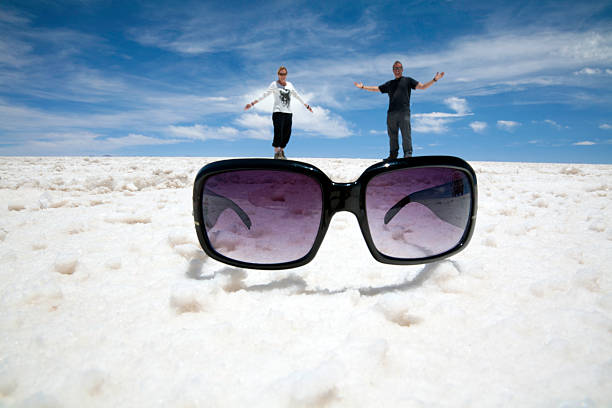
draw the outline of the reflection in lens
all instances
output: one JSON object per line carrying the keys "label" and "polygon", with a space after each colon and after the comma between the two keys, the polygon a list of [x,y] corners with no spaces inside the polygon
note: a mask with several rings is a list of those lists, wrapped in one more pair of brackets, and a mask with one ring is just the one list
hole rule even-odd
{"label": "reflection in lens", "polygon": [[294,261],[303,257],[310,251],[316,238],[321,220],[322,210],[322,195],[320,183],[308,176],[294,172],[270,170],[238,170],[211,176],[206,180],[203,193],[203,213],[206,233],[214,250],[226,257],[245,262],[261,264],[274,264]]}
{"label": "reflection in lens", "polygon": [[430,167],[428,168],[402,169],[381,174],[372,178],[366,188],[366,209],[369,229],[375,246],[382,253],[391,257],[407,259],[417,259],[441,254],[455,247],[460,241],[468,225],[472,200],[471,185],[467,176],[463,171],[448,168]]}

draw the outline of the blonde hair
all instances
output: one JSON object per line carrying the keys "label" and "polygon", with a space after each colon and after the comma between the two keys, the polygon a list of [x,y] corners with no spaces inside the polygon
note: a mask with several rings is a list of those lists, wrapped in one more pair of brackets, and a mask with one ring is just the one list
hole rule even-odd
{"label": "blonde hair", "polygon": [[277,69],[277,74],[281,74],[280,73],[283,69],[287,74],[288,72],[288,71],[286,67],[284,66],[280,66],[278,70]]}

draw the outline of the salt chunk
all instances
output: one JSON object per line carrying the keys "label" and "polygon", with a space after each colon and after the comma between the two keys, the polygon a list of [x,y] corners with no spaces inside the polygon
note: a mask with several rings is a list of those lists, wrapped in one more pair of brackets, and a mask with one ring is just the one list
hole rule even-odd
{"label": "salt chunk", "polygon": [[600,283],[601,276],[599,272],[592,270],[583,270],[576,272],[573,278],[573,282],[574,286],[580,287],[585,289],[591,292],[602,292],[601,288]]}
{"label": "salt chunk", "polygon": [[168,237],[168,241],[171,247],[175,247],[179,245],[188,244],[193,243],[192,233],[184,230],[176,230],[169,233]]}
{"label": "salt chunk", "polygon": [[541,208],[548,208],[549,205],[547,200],[542,198],[538,198],[533,204],[535,206]]}
{"label": "salt chunk", "polygon": [[117,270],[121,268],[122,264],[122,259],[119,257],[115,257],[106,261],[105,266],[110,269]]}
{"label": "salt chunk", "polygon": [[54,266],[56,271],[62,274],[70,275],[74,273],[78,264],[79,257],[78,254],[71,252],[66,252],[57,255]]}
{"label": "salt chunk", "polygon": [[576,167],[566,167],[561,170],[560,173],[566,175],[583,175],[583,171],[580,168]]}
{"label": "salt chunk", "polygon": [[47,302],[58,306],[63,297],[63,293],[60,287],[52,280],[44,278],[34,282],[25,289],[22,294],[23,300],[26,303],[40,303]]}
{"label": "salt chunk", "polygon": [[493,236],[488,236],[483,240],[483,244],[488,247],[491,247],[496,248],[497,246],[497,242]]}
{"label": "salt chunk", "polygon": [[589,230],[597,232],[603,232],[606,230],[606,226],[605,223],[601,222],[594,222],[589,226]]}
{"label": "salt chunk", "polygon": [[206,254],[197,246],[193,244],[180,244],[182,245],[177,245],[173,248],[178,254],[189,260],[193,259],[197,259],[204,260],[207,258]]}
{"label": "salt chunk", "polygon": [[86,393],[92,396],[100,395],[103,392],[104,386],[107,381],[107,374],[101,370],[94,369],[83,372],[81,379],[81,383]]}
{"label": "salt chunk", "polygon": [[9,202],[8,205],[8,210],[11,211],[21,211],[25,209],[26,207],[26,205],[22,202],[17,201],[13,202]]}
{"label": "salt chunk", "polygon": [[215,279],[220,281],[220,284],[224,291],[229,292],[236,292],[241,290],[245,288],[247,284],[243,283],[247,276],[247,273],[243,269],[231,267],[226,267],[218,271],[215,275]]}
{"label": "salt chunk", "polygon": [[172,289],[170,297],[170,305],[178,314],[187,313],[196,313],[201,311],[205,308],[199,297],[198,288],[188,285],[181,284],[174,287]]}
{"label": "salt chunk", "polygon": [[326,362],[311,370],[303,370],[297,371],[290,375],[286,380],[283,388],[287,387],[290,395],[291,402],[290,406],[324,406],[331,405],[339,399],[337,384],[346,374],[346,369],[341,363],[333,362]]}
{"label": "salt chunk", "polygon": [[52,198],[50,194],[48,192],[44,192],[39,198],[39,201],[38,199],[40,209],[45,209],[49,208]]}
{"label": "salt chunk", "polygon": [[11,395],[17,389],[18,383],[17,379],[14,374],[6,373],[0,373],[0,397],[7,397]]}

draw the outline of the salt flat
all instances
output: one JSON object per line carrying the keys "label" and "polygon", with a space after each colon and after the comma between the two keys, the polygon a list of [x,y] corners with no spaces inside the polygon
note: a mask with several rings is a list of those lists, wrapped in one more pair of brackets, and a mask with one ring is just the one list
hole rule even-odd
{"label": "salt flat", "polygon": [[[317,257],[305,267],[283,271],[254,271],[230,267],[207,258],[199,246],[193,225],[191,194],[196,172],[213,158],[0,157],[0,406],[56,407],[337,406],[448,406],[595,407],[612,405],[612,165],[471,162],[478,176],[479,206],[476,230],[468,249],[447,260],[425,266],[395,266],[379,264],[371,258],[353,214],[336,214]],[[375,160],[341,159],[302,159],[322,169],[335,181],[352,181]]]}

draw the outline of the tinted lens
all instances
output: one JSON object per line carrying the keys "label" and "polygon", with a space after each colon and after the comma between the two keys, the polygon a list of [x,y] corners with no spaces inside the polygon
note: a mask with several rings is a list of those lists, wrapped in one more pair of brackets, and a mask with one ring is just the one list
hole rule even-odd
{"label": "tinted lens", "polygon": [[323,208],[321,187],[317,180],[305,175],[293,172],[270,170],[237,170],[211,176],[205,182],[202,200],[205,229],[208,238],[215,251],[229,258],[240,261],[259,264],[274,264],[295,261],[305,256],[313,246],[318,232]]}
{"label": "tinted lens", "polygon": [[472,189],[467,175],[461,170],[438,167],[402,169],[381,174],[372,178],[366,187],[366,208],[369,229],[375,246],[382,253],[391,257],[407,259],[415,259],[438,255],[452,249],[460,243],[468,225],[472,200]]}

